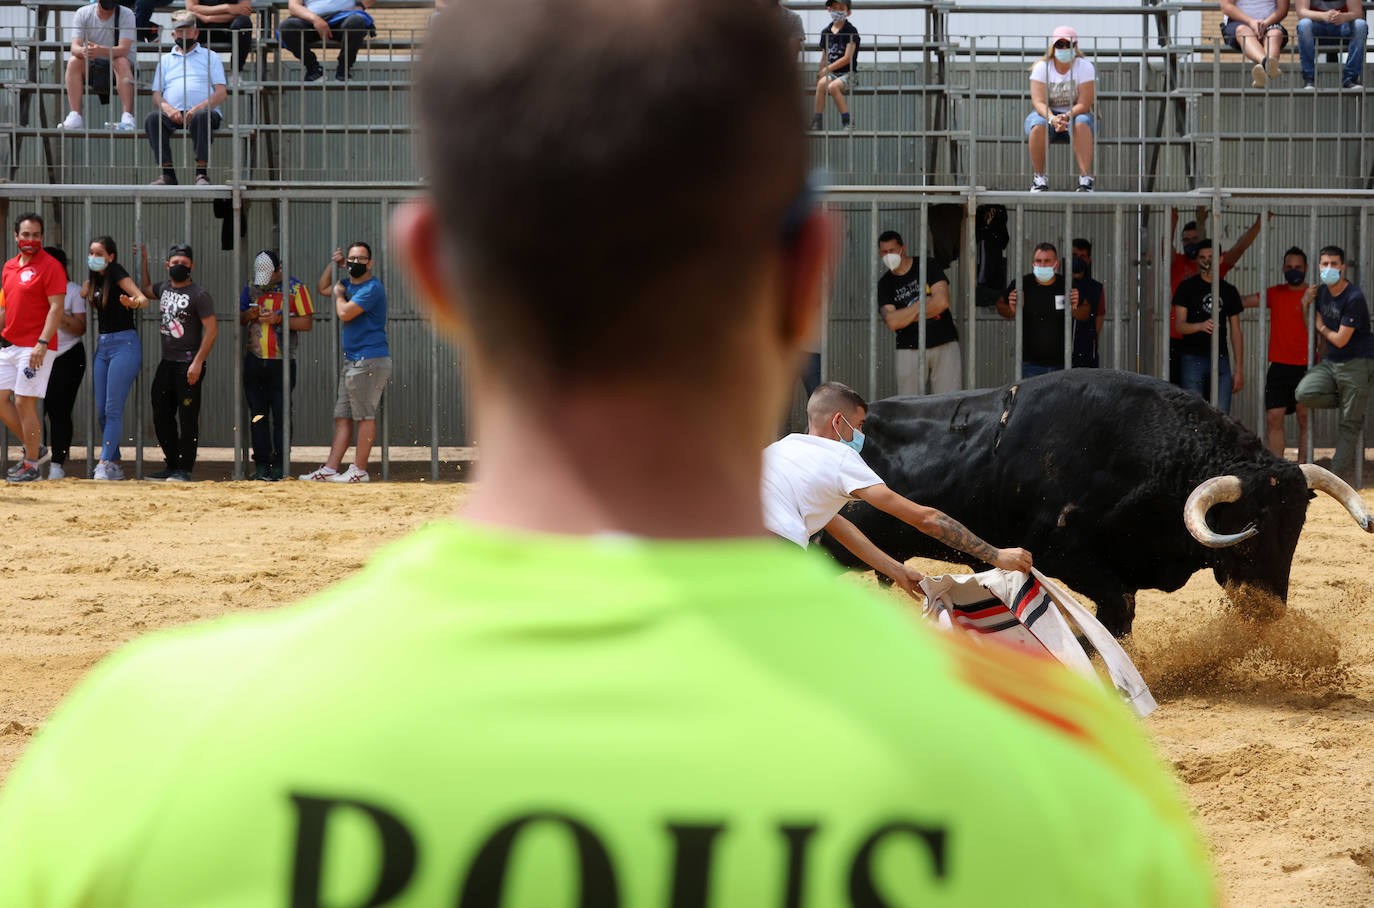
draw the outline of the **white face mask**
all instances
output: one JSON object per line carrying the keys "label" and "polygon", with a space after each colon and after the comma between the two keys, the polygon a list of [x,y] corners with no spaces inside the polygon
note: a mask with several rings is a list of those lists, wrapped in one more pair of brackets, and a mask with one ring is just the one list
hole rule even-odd
{"label": "white face mask", "polygon": [[883,264],[891,271],[895,271],[901,264],[902,260],[902,256],[896,253],[887,253],[882,256]]}
{"label": "white face mask", "polygon": [[847,19],[848,13],[847,11],[839,10],[831,10],[830,15],[833,22],[837,23],[842,22]]}
{"label": "white face mask", "polygon": [[276,269],[272,259],[266,252],[262,252],[255,258],[254,267],[254,284],[261,288],[268,286]]}

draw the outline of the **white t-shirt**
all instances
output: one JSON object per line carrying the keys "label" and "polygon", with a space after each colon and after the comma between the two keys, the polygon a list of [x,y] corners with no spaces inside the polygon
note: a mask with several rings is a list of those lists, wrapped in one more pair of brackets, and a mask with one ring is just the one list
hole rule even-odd
{"label": "white t-shirt", "polygon": [[1095,70],[1092,63],[1085,58],[1076,56],[1067,73],[1060,73],[1055,66],[1044,60],[1037,61],[1033,66],[1030,77],[1030,81],[1047,83],[1047,98],[1052,113],[1063,113],[1071,109],[1078,99],[1078,85],[1095,81]]}
{"label": "white t-shirt", "polygon": [[811,537],[833,519],[847,502],[855,499],[852,492],[884,483],[856,452],[844,443],[811,435],[791,434],[767,447],[763,453],[762,496],[764,524],[769,531],[806,548]]}
{"label": "white t-shirt", "polygon": [[[84,314],[87,310],[86,303],[81,294],[81,285],[68,281],[63,311],[67,315]],[[60,327],[57,333],[57,344],[54,353],[59,356],[66,352],[80,340],[80,336],[70,334]]]}
{"label": "white t-shirt", "polygon": [[1277,11],[1277,3],[1273,0],[1235,0],[1235,5],[1239,11],[1256,20],[1263,20]]}
{"label": "white t-shirt", "polygon": [[123,38],[134,42],[136,25],[134,12],[123,5],[118,5],[109,19],[100,19],[98,13],[98,5],[92,3],[77,10],[74,16],[72,27],[74,35],[82,38],[84,42],[110,47],[116,46]]}

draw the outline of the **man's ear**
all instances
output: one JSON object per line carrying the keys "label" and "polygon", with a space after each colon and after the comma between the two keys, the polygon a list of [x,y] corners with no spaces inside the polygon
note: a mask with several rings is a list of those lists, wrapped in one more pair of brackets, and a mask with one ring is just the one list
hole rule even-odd
{"label": "man's ear", "polygon": [[405,203],[398,207],[392,217],[392,247],[399,250],[408,272],[418,284],[421,304],[439,328],[461,335],[465,326],[453,281],[444,266],[436,208],[428,198],[419,198]]}
{"label": "man's ear", "polygon": [[817,208],[806,219],[797,231],[790,245],[784,251],[783,298],[781,333],[785,343],[799,346],[815,336],[822,313],[823,283],[832,248],[833,224],[830,217]]}

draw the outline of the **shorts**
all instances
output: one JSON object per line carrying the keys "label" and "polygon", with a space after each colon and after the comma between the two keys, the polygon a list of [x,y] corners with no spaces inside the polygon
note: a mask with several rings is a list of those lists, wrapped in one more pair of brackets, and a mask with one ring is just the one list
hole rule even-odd
{"label": "shorts", "polygon": [[[1222,21],[1221,32],[1226,44],[1233,49],[1240,50],[1239,42],[1236,36],[1236,30],[1242,23],[1230,19]],[[1273,24],[1266,28],[1266,38],[1268,33],[1277,30],[1282,33],[1282,42],[1281,47],[1286,47],[1289,37],[1285,28],[1280,24]]]}
{"label": "shorts", "polygon": [[1307,366],[1276,363],[1270,363],[1266,377],[1264,393],[1264,405],[1266,410],[1283,408],[1286,414],[1294,414],[1296,407],[1296,397],[1295,392],[1299,382],[1307,372]]}
{"label": "shorts", "polygon": [[377,407],[391,373],[391,360],[389,356],[346,361],[340,376],[333,416],[337,419],[371,420],[376,418]]}
{"label": "shorts", "polygon": [[41,366],[32,377],[26,376],[24,370],[29,367],[29,358],[34,348],[10,345],[0,348],[0,394],[11,392],[20,397],[45,398],[50,377],[57,355],[49,350]]}
{"label": "shorts", "polygon": [[[1048,120],[1037,112],[1033,111],[1027,117],[1024,124],[1024,131],[1026,138],[1030,137],[1032,129],[1037,126],[1043,126],[1048,127]],[[1050,143],[1070,143],[1069,129],[1061,132],[1047,128]],[[1074,119],[1074,124],[1086,124],[1095,136],[1095,119],[1092,113],[1078,114]]]}
{"label": "shorts", "polygon": [[856,77],[856,73],[851,69],[848,73],[829,73],[828,83],[839,83],[841,92],[848,95],[853,89]]}

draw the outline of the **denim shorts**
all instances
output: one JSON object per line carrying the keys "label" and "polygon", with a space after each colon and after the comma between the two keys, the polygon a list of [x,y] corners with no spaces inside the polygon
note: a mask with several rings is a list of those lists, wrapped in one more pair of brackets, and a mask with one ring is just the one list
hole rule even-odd
{"label": "denim shorts", "polygon": [[[1227,19],[1220,26],[1224,42],[1233,49],[1240,50],[1240,45],[1235,32],[1241,23],[1235,20]],[[1289,36],[1285,28],[1280,24],[1274,24],[1266,27],[1264,37],[1267,45],[1268,33],[1276,30],[1282,33],[1281,47],[1287,47]]]}
{"label": "denim shorts", "polygon": [[[1048,120],[1037,112],[1033,111],[1027,116],[1024,125],[1024,131],[1026,138],[1030,137],[1032,129],[1037,126],[1045,126],[1051,142],[1069,143],[1070,139],[1068,130],[1060,132],[1048,128]],[[1073,119],[1075,124],[1086,124],[1095,136],[1095,118],[1091,112],[1078,115]]]}

